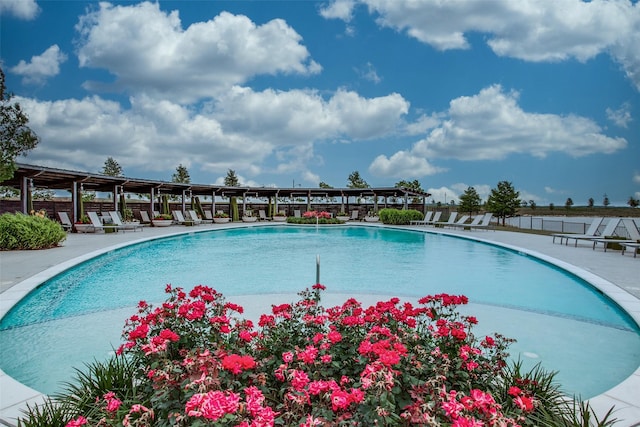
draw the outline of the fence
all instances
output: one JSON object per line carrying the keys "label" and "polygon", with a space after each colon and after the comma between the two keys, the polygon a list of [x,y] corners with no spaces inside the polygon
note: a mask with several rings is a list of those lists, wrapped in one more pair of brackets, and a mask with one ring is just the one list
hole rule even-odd
{"label": "fence", "polygon": [[[510,226],[523,229],[540,230],[558,233],[569,233],[584,234],[592,222],[594,218],[590,217],[542,217],[522,216],[520,217],[507,218],[505,223]],[[620,224],[616,229],[615,234],[621,237],[630,237],[624,225]],[[600,232],[606,227],[607,220],[606,217],[598,231]],[[639,220],[634,220],[637,228]]]}

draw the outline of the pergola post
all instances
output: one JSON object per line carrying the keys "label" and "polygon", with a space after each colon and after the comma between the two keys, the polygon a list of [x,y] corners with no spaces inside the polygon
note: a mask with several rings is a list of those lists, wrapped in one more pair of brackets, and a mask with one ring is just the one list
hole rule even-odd
{"label": "pergola post", "polygon": [[154,200],[155,194],[154,187],[151,187],[150,190],[150,214],[153,215],[153,213],[155,210],[155,204]]}
{"label": "pergola post", "polygon": [[27,214],[29,214],[28,209],[28,198],[27,194],[30,190],[28,182],[28,178],[25,176],[23,176],[20,183],[20,194],[22,213]]}
{"label": "pergola post", "polygon": [[211,210],[212,216],[215,215],[216,211],[216,191],[215,189],[212,193],[212,201]]}

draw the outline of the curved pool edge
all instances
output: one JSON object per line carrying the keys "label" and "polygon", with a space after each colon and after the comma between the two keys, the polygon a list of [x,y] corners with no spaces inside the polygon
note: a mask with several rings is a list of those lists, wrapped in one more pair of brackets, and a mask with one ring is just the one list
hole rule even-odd
{"label": "curved pool edge", "polygon": [[[459,237],[505,248],[525,255],[531,256],[563,269],[583,279],[601,291],[622,308],[640,327],[640,299],[613,283],[585,269],[535,250],[486,238],[482,238],[475,235],[479,231],[458,231],[408,226],[387,226],[377,223],[352,223],[348,226],[385,227]],[[21,299],[46,280],[84,261],[120,248],[152,240],[178,235],[212,231],[218,229],[241,228],[259,226],[282,226],[282,223],[244,223],[177,231],[149,237],[144,237],[100,248],[60,263],[37,273],[1,293],[0,306],[0,320]],[[640,422],[640,397],[636,394],[640,387],[640,365],[633,374],[621,383],[603,393],[587,400],[599,417],[604,416],[610,407],[615,406],[614,417],[630,426]],[[47,396],[19,382],[0,370],[0,388],[2,395],[0,402],[0,425],[16,426],[18,417],[22,415],[27,405],[32,406],[43,401]]]}

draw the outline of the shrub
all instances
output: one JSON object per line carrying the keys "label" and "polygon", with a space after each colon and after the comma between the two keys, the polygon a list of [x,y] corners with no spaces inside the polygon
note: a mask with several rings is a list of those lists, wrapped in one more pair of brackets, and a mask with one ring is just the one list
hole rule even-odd
{"label": "shrub", "polygon": [[[92,368],[91,374],[81,377],[81,385],[67,388],[67,394],[56,396],[59,412],[53,413],[54,424],[23,424],[44,426],[59,425],[64,418],[67,427],[132,425],[143,426],[368,426],[375,425],[494,426],[573,425],[577,405],[571,406],[553,383],[553,375],[538,368],[523,374],[519,363],[510,369],[506,363],[508,339],[498,335],[475,338],[472,331],[476,318],[459,314],[456,307],[467,302],[467,297],[443,294],[421,298],[417,307],[394,298],[366,308],[354,299],[328,309],[321,306],[320,293],[325,287],[319,284],[300,293],[299,301],[272,307],[271,314],[261,316],[256,330],[251,321],[236,317],[244,311],[211,288],[200,285],[188,292],[167,285],[168,300],[155,308],[141,300],[137,313],[128,320],[122,335],[125,341],[114,357],[129,360]],[[47,411],[29,410],[28,417],[48,418]],[[580,404],[580,415],[589,417],[592,409]]]}
{"label": "shrub", "polygon": [[66,234],[60,224],[45,217],[34,215],[30,215],[6,213],[0,216],[0,250],[24,250],[45,249],[55,247],[66,239]]}
{"label": "shrub", "polygon": [[419,211],[411,209],[409,210],[401,210],[390,208],[385,208],[379,211],[379,216],[380,220],[385,224],[396,225],[407,225],[411,223],[411,221],[424,219],[424,215]]}

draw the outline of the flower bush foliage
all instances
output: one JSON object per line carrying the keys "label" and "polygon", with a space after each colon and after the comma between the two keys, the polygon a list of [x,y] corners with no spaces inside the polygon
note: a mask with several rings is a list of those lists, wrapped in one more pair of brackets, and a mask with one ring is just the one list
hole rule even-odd
{"label": "flower bush foliage", "polygon": [[330,213],[325,211],[307,211],[302,214],[302,217],[288,217],[287,220],[288,223],[297,224],[341,224],[344,222],[336,218],[332,218]]}
{"label": "flower bush foliage", "polygon": [[366,308],[353,298],[331,309],[321,306],[321,284],[301,292],[298,302],[273,306],[270,314],[263,314],[256,325],[241,317],[242,307],[226,301],[221,294],[206,286],[197,286],[190,292],[167,285],[168,299],[157,308],[140,301],[138,312],[127,321],[123,334],[124,344],[117,350],[118,358],[125,358],[137,367],[134,380],[136,393],[101,390],[90,410],[73,413],[66,427],[86,425],[99,426],[248,426],[404,425],[454,426],[458,427],[534,425],[533,418],[547,403],[540,395],[540,383],[507,369],[506,350],[511,340],[498,335],[475,337],[472,330],[477,321],[474,317],[459,315],[456,307],[467,302],[467,297],[443,294],[421,298],[418,307],[394,298]]}

